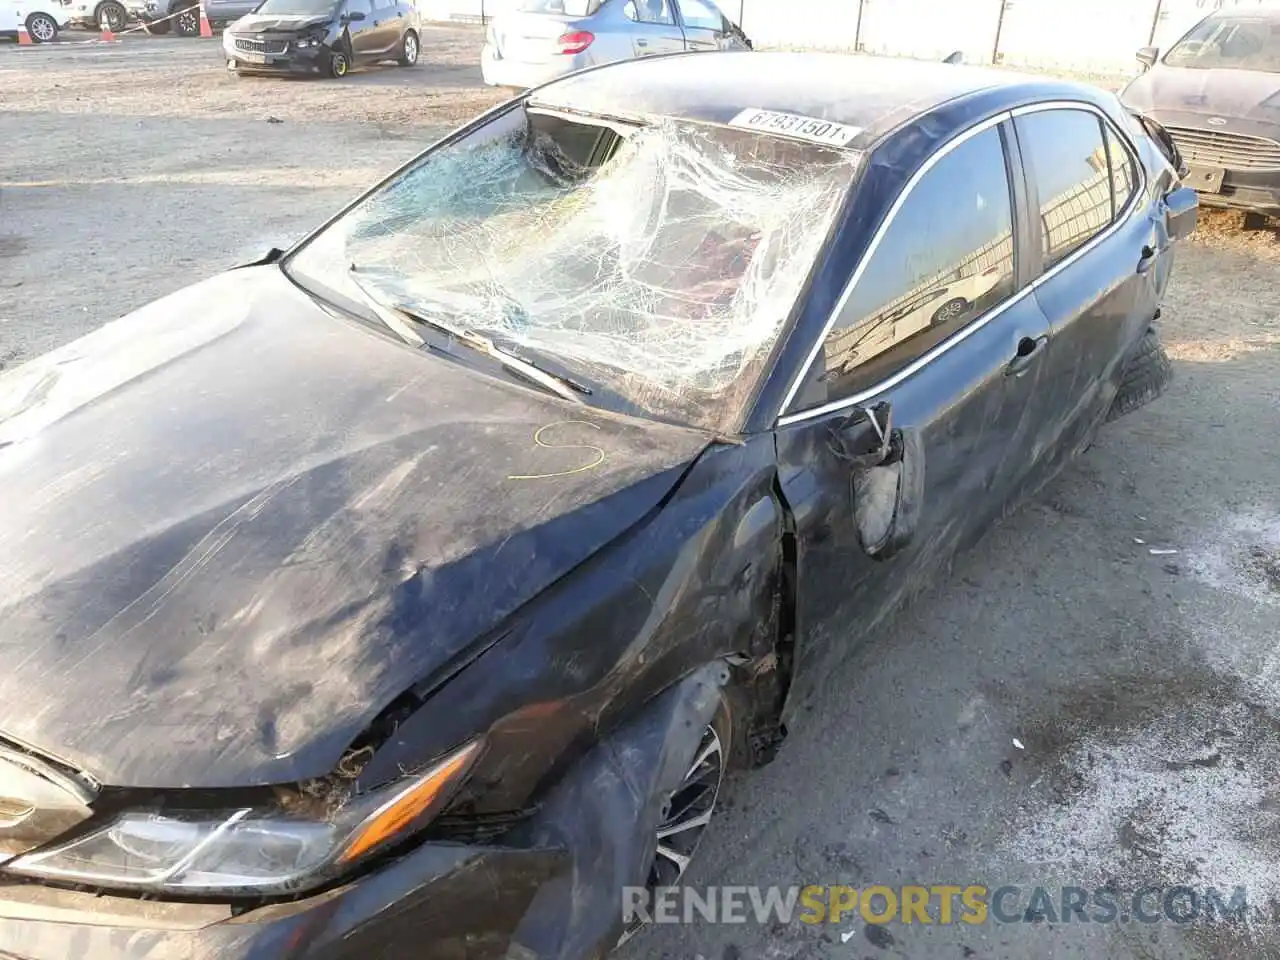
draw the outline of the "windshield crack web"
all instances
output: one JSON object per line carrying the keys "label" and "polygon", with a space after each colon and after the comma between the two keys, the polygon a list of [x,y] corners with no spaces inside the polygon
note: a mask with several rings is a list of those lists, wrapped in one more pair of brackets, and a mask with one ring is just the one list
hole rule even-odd
{"label": "windshield crack web", "polygon": [[[773,345],[825,240],[827,230],[854,174],[855,155],[741,131],[664,121],[639,129],[620,143],[610,159],[592,170],[571,158],[566,136],[531,127],[515,136],[442,150],[369,201],[343,232],[345,262],[356,263],[378,296],[419,312],[549,356],[606,385],[638,406],[663,414],[689,414],[689,405],[723,404]],[[586,123],[569,125],[596,138],[614,134]]]}

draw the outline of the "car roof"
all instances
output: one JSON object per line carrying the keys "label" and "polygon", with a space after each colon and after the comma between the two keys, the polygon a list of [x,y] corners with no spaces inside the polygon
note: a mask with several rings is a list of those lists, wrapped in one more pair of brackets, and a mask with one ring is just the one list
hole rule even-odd
{"label": "car roof", "polygon": [[1264,5],[1260,4],[1256,6],[1242,6],[1222,7],[1212,12],[1207,19],[1219,20],[1230,19],[1280,21],[1280,6]]}
{"label": "car roof", "polygon": [[578,73],[533,90],[531,104],[605,117],[645,119],[666,118],[725,124],[742,111],[753,108],[801,115],[853,126],[864,132],[849,145],[861,149],[900,123],[949,101],[1001,87],[1020,88],[1019,100],[1041,88],[1046,96],[1063,91],[1063,84],[1000,70],[933,62],[836,53],[798,52],[725,51],[681,54],[624,61]]}

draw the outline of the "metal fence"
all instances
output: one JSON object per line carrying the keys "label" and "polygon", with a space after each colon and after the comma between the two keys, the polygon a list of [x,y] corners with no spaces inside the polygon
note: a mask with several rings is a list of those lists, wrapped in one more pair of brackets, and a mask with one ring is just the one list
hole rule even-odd
{"label": "metal fence", "polygon": [[[1009,65],[1112,75],[1133,72],[1135,50],[1144,45],[1167,47],[1203,17],[1217,9],[1254,7],[1280,0],[721,0],[721,8],[741,25],[759,47],[794,47],[841,50],[934,59],[961,50],[967,63]],[[484,22],[500,15],[519,0],[418,0],[419,9],[427,19]]]}

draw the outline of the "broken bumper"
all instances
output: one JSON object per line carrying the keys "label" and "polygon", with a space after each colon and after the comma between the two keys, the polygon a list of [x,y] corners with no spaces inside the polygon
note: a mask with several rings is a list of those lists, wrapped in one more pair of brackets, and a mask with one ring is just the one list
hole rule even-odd
{"label": "broken bumper", "polygon": [[494,846],[428,843],[338,889],[293,902],[266,906],[235,914],[227,905],[170,903],[57,889],[28,883],[0,884],[0,960],[364,960],[398,956],[450,960],[578,960],[601,957],[616,944],[622,930],[623,887],[644,885],[654,855],[661,808],[693,762],[702,733],[714,714],[729,671],[718,661],[704,667],[652,701],[644,713],[597,745],[547,794],[538,813]]}

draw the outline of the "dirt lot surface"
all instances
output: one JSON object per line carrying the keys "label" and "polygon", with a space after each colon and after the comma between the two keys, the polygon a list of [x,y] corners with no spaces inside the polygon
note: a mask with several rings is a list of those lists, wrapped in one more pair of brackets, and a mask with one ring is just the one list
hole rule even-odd
{"label": "dirt lot surface", "polygon": [[[1020,912],[1035,888],[1115,886],[1120,901],[1146,884],[1248,889],[1248,924],[1115,922],[1063,922],[869,926],[852,913],[836,925],[707,925],[652,927],[625,948],[628,958],[988,958],[1280,958],[1273,913],[1280,900],[1280,245],[1273,233],[1242,233],[1237,216],[1206,213],[1200,235],[1183,250],[1161,326],[1176,367],[1176,381],[1163,399],[1106,429],[1098,443],[1038,500],[1004,522],[890,628],[856,645],[771,767],[737,779],[688,882],[695,884],[1013,884],[1021,887]],[[224,72],[215,41],[131,38],[118,45],[0,50],[0,365],[20,363],[164,293],[297,237],[442,131],[499,98],[478,86],[478,32],[445,28],[427,33],[421,68],[371,70],[341,83],[235,79]]]}

